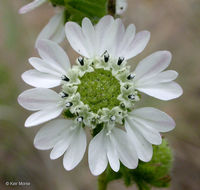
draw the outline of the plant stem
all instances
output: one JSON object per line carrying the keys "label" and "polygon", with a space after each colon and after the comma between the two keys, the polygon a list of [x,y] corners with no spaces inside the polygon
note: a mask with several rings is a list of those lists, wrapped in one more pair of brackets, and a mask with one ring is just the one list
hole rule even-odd
{"label": "plant stem", "polygon": [[106,190],[107,189],[107,185],[108,183],[106,177],[106,170],[105,172],[101,174],[98,178],[98,190]]}
{"label": "plant stem", "polygon": [[151,189],[147,184],[143,183],[137,183],[138,189],[141,190],[151,190]]}
{"label": "plant stem", "polygon": [[113,16],[115,16],[116,2],[116,0],[108,0],[108,14],[109,14]]}

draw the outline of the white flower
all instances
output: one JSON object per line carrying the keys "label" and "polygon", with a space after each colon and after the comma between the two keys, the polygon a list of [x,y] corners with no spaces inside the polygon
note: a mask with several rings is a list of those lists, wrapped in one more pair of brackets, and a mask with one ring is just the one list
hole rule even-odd
{"label": "white flower", "polygon": [[126,10],[127,8],[127,0],[116,0],[116,14],[119,15],[123,14]]}
{"label": "white flower", "polygon": [[125,29],[121,19],[115,19],[111,16],[104,16],[94,27],[91,22],[88,18],[84,18],[82,22],[82,28],[77,23],[73,22],[67,22],[65,26],[65,32],[68,40],[74,50],[85,57],[89,58],[93,58],[101,56],[106,50],[111,57],[115,58],[124,57],[125,59],[129,59],[137,55],[143,51],[147,44],[150,38],[150,33],[147,31],[142,31],[136,34],[135,33],[135,25],[131,24]]}
{"label": "white flower", "polygon": [[134,145],[137,152],[137,154],[140,160],[145,161],[145,162],[150,161],[153,153],[152,144],[158,145],[161,144],[162,140],[161,136],[160,136],[159,132],[167,132],[174,129],[175,125],[175,123],[173,119],[165,113],[157,109],[149,107],[144,107],[146,108],[142,108],[136,109],[129,113],[125,120],[125,126],[127,133],[130,137],[130,138]]}
{"label": "white flower", "polygon": [[[58,43],[62,42],[63,41],[65,36],[64,29],[64,12],[65,11],[61,10],[56,15],[52,17],[48,23],[42,30],[38,36],[36,42],[36,47],[39,40],[44,39],[49,39],[54,41]],[[24,14],[31,11],[36,8],[40,6],[49,0],[34,0],[34,1],[26,5],[21,8],[20,8],[19,12],[20,14]]]}
{"label": "white flower", "polygon": [[100,175],[106,168],[109,161],[109,163],[111,167],[115,172],[119,171],[120,165],[120,160],[127,168],[132,169],[136,168],[138,163],[138,157],[133,144],[124,131],[115,127],[109,134],[106,128],[105,128],[92,139],[89,145],[88,156],[90,169],[93,175]]}
{"label": "white flower", "polygon": [[22,14],[24,14],[31,11],[40,6],[49,0],[35,0],[30,3],[26,5],[19,9],[19,13]]}
{"label": "white flower", "polygon": [[134,80],[135,86],[136,89],[149,95],[162,100],[168,100],[176,98],[182,95],[183,91],[181,87],[177,83],[173,81],[177,78],[178,74],[176,71],[170,70],[164,71],[162,71],[168,67],[171,61],[171,53],[167,51],[159,51],[152,54],[141,61],[137,66],[134,72],[135,76]]}
{"label": "white flower", "polygon": [[[91,172],[95,175],[101,174],[106,168],[109,162],[112,169],[117,172],[120,168],[120,162],[128,168],[133,169],[137,167],[138,159],[146,162],[150,160],[152,156],[152,144],[156,145],[161,144],[162,140],[159,132],[166,132],[171,130],[175,127],[175,123],[171,117],[164,113],[154,108],[144,108],[134,109],[135,104],[141,100],[140,91],[162,100],[169,100],[179,97],[182,93],[182,88],[174,81],[178,75],[177,72],[171,70],[163,71],[169,66],[171,59],[171,54],[167,51],[159,51],[149,56],[141,61],[133,72],[130,69],[127,60],[141,52],[145,48],[150,36],[146,30],[135,35],[135,29],[134,25],[129,25],[126,31],[120,19],[115,20],[110,16],[104,16],[95,27],[92,25],[89,19],[85,18],[82,23],[82,29],[78,24],[71,22],[66,23],[66,34],[72,47],[83,56],[76,59],[76,64],[71,67],[68,57],[62,48],[55,43],[48,40],[39,40],[37,43],[37,48],[41,58],[30,58],[29,62],[35,69],[26,72],[22,75],[23,81],[37,88],[25,91],[18,98],[19,103],[26,109],[37,112],[31,115],[26,121],[25,126],[29,127],[41,124],[57,117],[62,113],[63,119],[57,119],[49,122],[37,133],[35,140],[35,146],[40,149],[53,149],[50,155],[51,159],[56,159],[65,153],[64,160],[64,167],[68,170],[73,169],[80,161],[84,154],[86,146],[86,139],[84,129],[89,128],[94,136],[89,145],[89,165]],[[61,89],[59,94],[49,89],[47,89],[61,85]]]}
{"label": "white flower", "polygon": [[34,140],[34,146],[38,149],[43,150],[47,150],[52,149],[50,156],[51,159],[56,159],[63,155],[64,153],[63,164],[65,169],[67,170],[71,170],[78,165],[78,164],[82,159],[86,149],[86,135],[82,127],[74,124],[72,120],[60,119],[56,119],[54,120],[49,122],[42,127],[38,132]]}
{"label": "white flower", "polygon": [[47,24],[42,30],[38,36],[36,42],[36,48],[38,43],[38,42],[43,39],[48,39],[53,41],[57,43],[61,43],[64,40],[65,36],[64,19],[64,11],[60,11],[51,18]]}
{"label": "white flower", "polygon": [[32,69],[22,74],[22,79],[28,84],[35,87],[44,88],[50,88],[55,87],[60,85],[62,81],[62,76],[66,76],[66,75],[70,68],[70,63],[69,59],[67,55],[61,47],[54,42],[47,40],[40,40],[37,45],[38,52],[40,55],[42,59],[34,57],[30,58],[29,60],[30,64],[36,69]]}
{"label": "white flower", "polygon": [[38,112],[34,113],[28,117],[25,123],[26,128],[27,127],[31,127],[42,124],[43,123],[53,119],[59,116],[62,112],[64,108],[63,101],[59,94],[52,90],[43,88],[36,88],[34,89],[30,89],[25,91],[19,95],[18,100],[19,104],[26,109],[32,111],[36,111]]}

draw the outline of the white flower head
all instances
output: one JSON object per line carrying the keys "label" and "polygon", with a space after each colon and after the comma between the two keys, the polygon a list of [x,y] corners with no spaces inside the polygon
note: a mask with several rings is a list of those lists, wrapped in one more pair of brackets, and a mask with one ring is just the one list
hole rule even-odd
{"label": "white flower head", "polygon": [[51,18],[47,24],[42,30],[38,36],[36,42],[36,48],[38,43],[38,42],[43,39],[48,39],[58,43],[60,43],[64,40],[65,36],[65,32],[64,25],[65,21],[64,16],[64,12],[63,10],[59,10],[58,13],[57,13]]}
{"label": "white flower head", "polygon": [[[56,42],[59,43],[63,41],[65,36],[64,27],[64,21],[65,23],[64,16],[64,11],[61,9],[51,18],[47,24],[42,30],[38,36],[36,42],[36,46],[37,48],[37,43],[42,39],[48,39]],[[22,14],[28,13],[29,12],[40,6],[46,2],[48,2],[48,0],[35,0],[30,3],[26,5],[19,9],[19,13]]]}
{"label": "white flower head", "polygon": [[31,11],[40,6],[49,0],[35,0],[30,3],[20,8],[19,11],[20,14],[24,14]]}
{"label": "white flower head", "polygon": [[119,15],[123,14],[126,10],[128,5],[127,2],[127,0],[116,0],[116,14]]}
{"label": "white flower head", "polygon": [[[101,19],[97,25],[93,26],[88,18],[84,18],[82,24],[82,28],[77,24],[72,22],[66,23],[66,28],[67,36],[73,48],[83,56],[76,59],[76,65],[71,66],[67,55],[61,47],[54,42],[47,40],[39,40],[37,48],[41,58],[30,58],[29,62],[35,68],[24,73],[22,77],[24,81],[35,88],[24,92],[18,98],[19,103],[25,108],[32,111],[38,111],[29,117],[25,124],[28,127],[35,126],[43,123],[49,121],[37,134],[35,140],[35,147],[42,149],[53,149],[50,157],[53,159],[57,158],[65,153],[64,160],[64,167],[69,170],[75,167],[80,161],[84,155],[86,144],[86,139],[84,130],[88,128],[93,134],[93,138],[89,145],[89,165],[91,172],[95,175],[101,174],[105,169],[109,163],[112,169],[117,172],[120,167],[120,161],[129,169],[137,168],[138,160],[149,161],[152,156],[152,144],[158,145],[162,142],[160,132],[166,132],[171,130],[175,127],[175,123],[171,117],[164,113],[154,108],[145,108],[135,109],[134,107],[141,98],[140,91],[149,95],[163,100],[167,100],[179,97],[182,93],[181,87],[173,81],[177,76],[176,71],[163,71],[170,64],[171,58],[171,54],[166,51],[159,51],[142,60],[132,72],[128,63],[128,59],[136,55],[142,51],[146,45],[149,39],[149,32],[142,32],[135,35],[134,25],[130,25],[126,31],[120,19],[115,20],[110,16],[106,16]],[[61,92],[57,93],[49,88],[61,86]],[[73,157],[78,154],[77,158],[73,161]],[[59,116],[63,119],[54,119]]]}

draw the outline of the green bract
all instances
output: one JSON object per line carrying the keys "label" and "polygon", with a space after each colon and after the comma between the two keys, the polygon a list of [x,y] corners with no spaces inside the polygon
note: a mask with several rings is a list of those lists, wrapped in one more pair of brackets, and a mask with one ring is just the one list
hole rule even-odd
{"label": "green bract", "polygon": [[151,161],[146,163],[141,161],[139,163],[137,168],[133,170],[127,168],[123,165],[121,163],[120,171],[118,172],[114,172],[109,166],[107,169],[104,173],[103,178],[105,184],[107,184],[111,181],[118,179],[123,178],[124,182],[126,186],[129,186],[135,183],[137,186],[139,190],[151,190],[153,186],[154,187],[164,188],[165,187],[169,187],[171,179],[170,177],[171,167],[172,169],[173,156],[172,152],[168,144],[167,140],[163,139],[163,141],[161,145],[153,147],[153,151],[154,153]]}

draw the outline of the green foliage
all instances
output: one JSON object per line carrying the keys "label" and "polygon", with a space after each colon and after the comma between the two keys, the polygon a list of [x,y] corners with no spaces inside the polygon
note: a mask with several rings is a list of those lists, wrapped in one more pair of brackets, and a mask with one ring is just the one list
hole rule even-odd
{"label": "green foliage", "polygon": [[57,6],[58,4],[58,6],[63,5],[64,7],[65,3],[65,0],[49,0],[52,4],[53,6]]}
{"label": "green foliage", "polygon": [[64,117],[71,119],[71,118],[75,118],[75,115],[71,113],[69,109],[65,110],[63,113]]}
{"label": "green foliage", "polygon": [[163,141],[161,145],[153,147],[154,153],[151,161],[146,163],[141,161],[139,163],[137,168],[132,170],[129,169],[125,167],[125,166],[121,164],[120,169],[120,171],[116,173],[109,167],[108,166],[107,170],[102,174],[101,179],[104,175],[104,181],[107,184],[111,181],[118,179],[123,179],[126,186],[129,186],[133,184],[136,184],[139,190],[149,190],[153,187],[158,187],[162,188],[167,187],[170,185],[170,173],[173,159],[171,150],[166,140],[163,139]]}
{"label": "green foliage", "polygon": [[97,124],[97,125],[92,131],[92,135],[93,137],[97,135],[103,128],[103,123],[99,124]]}
{"label": "green foliage", "polygon": [[97,23],[100,18],[107,14],[107,8],[108,0],[49,0],[52,4],[54,6],[61,6],[65,8],[65,22],[69,21],[73,21],[79,23],[79,25],[84,17],[88,17],[93,23]]}
{"label": "green foliage", "polygon": [[[162,144],[159,146],[154,146],[153,150],[154,150],[153,156],[151,161],[147,163],[143,162],[140,162],[139,166],[134,170],[133,169],[130,173],[132,176],[132,178],[136,183],[139,187],[143,185],[145,185],[148,187],[147,183],[151,186],[158,187],[168,187],[170,184],[170,180],[171,180],[169,175],[172,165],[173,158],[172,155],[171,149],[170,149],[166,140],[163,140]],[[147,189],[149,188],[145,188],[143,189]]]}
{"label": "green foliage", "polygon": [[65,7],[70,16],[68,19],[69,21],[73,21],[79,23],[80,23],[83,18],[86,17],[90,18],[93,22],[94,23],[98,22],[98,20],[102,17],[107,14],[107,0],[65,0]]}

